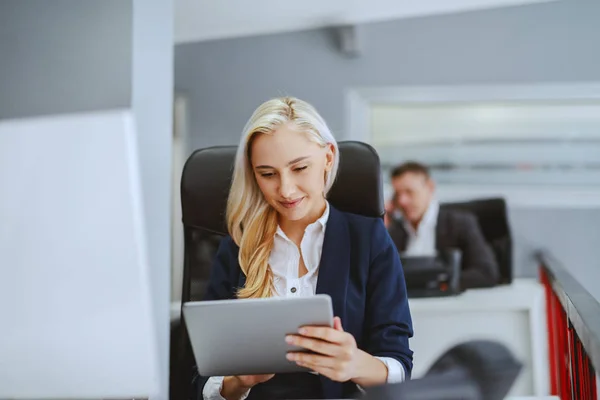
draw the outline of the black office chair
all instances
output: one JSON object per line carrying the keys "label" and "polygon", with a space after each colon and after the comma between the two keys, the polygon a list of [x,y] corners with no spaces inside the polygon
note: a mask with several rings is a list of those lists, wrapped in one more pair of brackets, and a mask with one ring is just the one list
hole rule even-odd
{"label": "black office chair", "polygon": [[476,216],[485,239],[492,249],[499,266],[500,278],[500,284],[508,284],[512,282],[513,275],[512,270],[512,240],[508,220],[508,215],[506,203],[503,198],[492,198],[488,199],[482,199],[465,202],[449,203],[440,204],[440,207],[450,209],[466,211],[470,212]]}
{"label": "black office chair", "polygon": [[[222,146],[197,150],[188,158],[183,171],[181,183],[181,196],[184,233],[184,263],[182,297],[182,302],[201,300],[205,293],[213,257],[216,252],[220,240],[227,232],[225,217],[226,203],[231,182],[236,146]],[[367,216],[384,218],[384,206],[380,162],[377,153],[371,146],[361,142],[347,141],[339,143],[340,163],[337,178],[328,196],[330,203],[339,210]],[[183,322],[172,325],[171,337],[170,396],[171,400],[186,400],[195,398],[191,388],[194,361],[192,352]]]}
{"label": "black office chair", "polygon": [[522,363],[518,360],[506,346],[500,343],[487,340],[475,340],[461,343],[451,348],[438,358],[423,377],[399,383],[366,388],[366,394],[360,399],[367,400],[497,400],[503,400],[513,386],[523,367]]}

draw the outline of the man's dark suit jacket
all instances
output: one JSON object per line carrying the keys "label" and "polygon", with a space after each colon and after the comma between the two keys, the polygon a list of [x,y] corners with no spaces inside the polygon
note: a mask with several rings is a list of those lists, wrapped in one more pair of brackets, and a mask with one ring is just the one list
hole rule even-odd
{"label": "man's dark suit jacket", "polygon": [[[485,240],[475,216],[467,212],[440,208],[436,228],[436,250],[441,250],[451,248],[456,248],[462,251],[461,284],[462,289],[481,287],[488,287],[496,285],[499,281],[499,268],[492,251]],[[401,220],[392,219],[388,230],[399,251],[405,251],[408,243],[408,235]]]}
{"label": "man's dark suit jacket", "polygon": [[[380,218],[370,218],[340,211],[330,205],[330,213],[326,227],[317,283],[316,292],[331,295],[334,315],[340,316],[344,330],[353,335],[359,348],[374,356],[389,357],[396,359],[403,365],[407,379],[411,376],[413,353],[409,347],[409,338],[413,335],[413,331],[403,271],[397,250]],[[236,289],[245,285],[245,276],[242,272],[238,260],[239,249],[230,236],[223,239],[215,257],[205,300],[234,299]],[[340,383],[321,376],[324,398],[335,399],[353,396],[357,386],[351,382]],[[202,399],[202,390],[208,377],[196,376],[195,382],[198,399]],[[239,331],[243,340],[243,325]]]}

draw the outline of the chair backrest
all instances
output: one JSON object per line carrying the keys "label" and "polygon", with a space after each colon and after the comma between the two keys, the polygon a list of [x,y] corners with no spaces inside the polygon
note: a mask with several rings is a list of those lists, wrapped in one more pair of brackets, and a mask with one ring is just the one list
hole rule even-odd
{"label": "chair backrest", "polygon": [[486,241],[492,249],[498,263],[500,272],[500,283],[507,284],[512,282],[512,240],[508,220],[508,216],[506,203],[503,198],[492,198],[488,199],[482,199],[464,202],[448,203],[441,204],[442,208],[467,211],[475,215],[478,221],[484,237]]}
{"label": "chair backrest", "polygon": [[[225,218],[226,204],[232,177],[236,146],[221,146],[197,150],[188,158],[183,171],[181,185],[182,216],[184,225],[185,247],[183,301],[199,299],[202,295],[214,253],[221,237],[227,233]],[[370,146],[361,142],[345,141],[339,143],[340,161],[337,177],[328,197],[331,204],[342,211],[373,217],[382,217],[384,213],[380,162],[376,151]]]}
{"label": "chair backrest", "polygon": [[[182,296],[182,302],[201,300],[204,295],[208,281],[213,257],[221,239],[227,232],[225,218],[226,204],[231,182],[236,146],[221,146],[196,150],[187,160],[182,173],[181,188],[182,217],[184,229],[184,266]],[[340,163],[336,180],[328,196],[330,203],[339,210],[372,217],[384,217],[384,206],[380,162],[376,151],[370,146],[362,142],[347,141],[339,143]],[[188,389],[192,378],[192,367],[194,363],[186,329],[180,325],[176,325],[171,331],[171,399],[187,399],[195,397]]]}

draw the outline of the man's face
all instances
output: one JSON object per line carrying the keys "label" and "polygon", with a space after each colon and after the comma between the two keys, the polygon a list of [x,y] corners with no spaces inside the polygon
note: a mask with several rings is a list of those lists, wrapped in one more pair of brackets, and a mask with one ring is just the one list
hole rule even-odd
{"label": "man's face", "polygon": [[395,202],[395,206],[401,210],[404,216],[411,224],[416,225],[419,223],[427,209],[434,195],[435,186],[432,180],[423,174],[414,172],[407,172],[391,180],[396,195]]}

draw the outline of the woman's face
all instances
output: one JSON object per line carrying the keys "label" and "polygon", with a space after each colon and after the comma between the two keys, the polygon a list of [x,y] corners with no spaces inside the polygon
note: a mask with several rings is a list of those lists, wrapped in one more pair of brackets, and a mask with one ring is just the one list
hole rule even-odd
{"label": "woman's face", "polygon": [[334,147],[330,145],[323,148],[316,143],[310,140],[308,135],[300,131],[292,124],[285,124],[271,134],[263,134],[256,137],[251,144],[251,164],[259,187],[265,199],[279,214],[281,218],[290,221],[299,221],[303,220],[309,223],[319,218],[324,210],[325,205],[324,192],[326,172],[331,170],[334,159]]}

